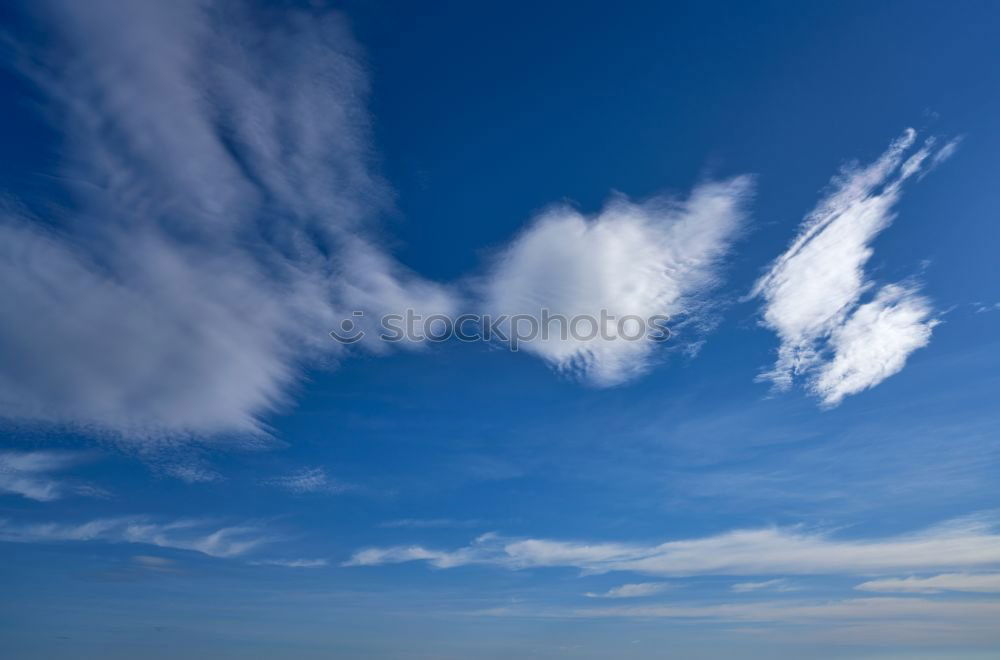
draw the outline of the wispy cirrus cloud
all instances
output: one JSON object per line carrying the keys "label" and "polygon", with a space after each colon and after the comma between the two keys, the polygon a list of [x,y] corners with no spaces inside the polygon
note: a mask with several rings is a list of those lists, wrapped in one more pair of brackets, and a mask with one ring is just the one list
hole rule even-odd
{"label": "wispy cirrus cloud", "polygon": [[0,455],[0,491],[20,495],[26,498],[43,502],[56,500],[69,495],[100,497],[107,496],[106,491],[90,484],[79,483],[55,475],[86,461],[87,456],[78,452],[56,451],[2,451]]}
{"label": "wispy cirrus cloud", "polygon": [[248,562],[253,565],[269,566],[273,566],[291,568],[319,568],[326,567],[329,562],[325,559],[265,559]]}
{"label": "wispy cirrus cloud", "polygon": [[391,204],[391,194],[373,170],[365,100],[368,83],[356,47],[341,16],[324,10],[282,11],[228,1],[136,2],[45,0],[24,9],[48,35],[45,51],[22,44],[15,66],[49,99],[48,113],[65,144],[58,197],[72,200],[63,207],[26,198],[0,212],[0,307],[19,312],[0,315],[0,416],[15,420],[61,424],[136,438],[260,432],[260,416],[283,404],[304,363],[327,367],[344,354],[344,346],[330,340],[326,333],[356,308],[375,313],[406,307],[446,313],[454,304],[449,292],[408,272],[384,253],[369,230],[374,217]]}
{"label": "wispy cirrus cloud", "polygon": [[797,590],[797,588],[786,579],[782,578],[775,579],[756,582],[744,582],[731,585],[730,590],[737,593],[743,593],[761,591],[771,591],[784,592]]}
{"label": "wispy cirrus cloud", "polygon": [[307,468],[285,475],[264,479],[263,484],[283,489],[296,494],[319,493],[337,493],[352,489],[350,485],[339,482],[328,476],[324,468],[320,467]]}
{"label": "wispy cirrus cloud", "polygon": [[988,593],[1000,593],[1000,573],[948,573],[923,577],[889,578],[868,581],[858,585],[854,588],[862,591],[883,592],[916,593],[936,593],[950,591]]}
{"label": "wispy cirrus cloud", "polygon": [[172,464],[168,465],[163,468],[163,472],[168,475],[175,478],[188,483],[210,483],[220,481],[223,477],[218,472],[196,462],[192,461],[193,462]]}
{"label": "wispy cirrus cloud", "polygon": [[993,521],[973,517],[958,520],[910,534],[868,539],[839,539],[830,535],[793,528],[771,528],[739,530],[702,538],[670,541],[656,545],[507,538],[494,534],[480,536],[468,546],[454,550],[436,550],[414,545],[364,549],[355,553],[344,565],[365,566],[422,560],[439,569],[467,565],[489,565],[515,570],[548,567],[571,567],[590,573],[621,571],[666,577],[705,575],[767,575],[852,574],[906,570],[1000,566],[1000,536]]}
{"label": "wispy cirrus cloud", "polygon": [[[482,288],[483,305],[494,315],[530,315],[538,320],[544,311],[571,319],[581,317],[600,319],[602,311],[616,320],[605,323],[604,334],[593,339],[575,338],[555,325],[550,334],[519,343],[519,347],[541,358],[559,370],[571,373],[599,387],[619,384],[644,372],[652,363],[656,341],[648,338],[630,341],[621,338],[637,332],[616,322],[629,316],[645,320],[655,316],[697,316],[706,303],[705,295],[720,279],[719,265],[741,228],[753,181],[746,176],[700,185],[685,199],[656,198],[638,204],[616,196],[600,213],[588,218],[567,205],[554,206],[537,217],[531,225],[500,253]],[[578,336],[589,336],[589,326],[581,325]]]}
{"label": "wispy cirrus cloud", "polygon": [[672,587],[672,584],[665,582],[647,582],[645,583],[633,583],[625,584],[612,588],[605,592],[599,593],[589,592],[584,595],[591,598],[609,598],[614,599],[646,597],[658,594]]}
{"label": "wispy cirrus cloud", "polygon": [[880,158],[868,166],[847,168],[833,181],[833,189],[806,218],[798,236],[786,252],[775,261],[750,294],[764,299],[763,324],[777,332],[781,342],[775,367],[761,377],[784,390],[797,378],[806,377],[808,389],[828,406],[837,405],[844,397],[868,389],[901,370],[911,352],[926,345],[936,323],[931,305],[914,284],[891,284],[880,287],[870,302],[862,303],[864,295],[876,287],[864,270],[873,253],[872,240],[892,223],[905,181],[923,174],[955,152],[957,140],[939,147],[933,137],[914,149],[917,133],[909,128]]}
{"label": "wispy cirrus cloud", "polygon": [[194,519],[183,519],[166,522],[158,522],[145,516],[98,519],[79,524],[65,523],[29,523],[19,524],[0,519],[0,541],[27,543],[81,542],[131,543],[198,552],[212,557],[225,558],[240,556],[261,545],[276,539],[273,535],[257,525],[216,526],[207,521]]}

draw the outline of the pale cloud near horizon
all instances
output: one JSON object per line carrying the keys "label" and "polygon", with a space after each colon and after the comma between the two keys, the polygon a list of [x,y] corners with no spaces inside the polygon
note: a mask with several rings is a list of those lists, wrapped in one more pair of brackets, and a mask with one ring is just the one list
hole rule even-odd
{"label": "pale cloud near horizon", "polygon": [[[884,645],[888,643],[939,647],[943,644],[995,644],[1000,642],[996,622],[1000,616],[1000,601],[978,599],[944,600],[915,597],[869,597],[865,598],[817,599],[792,598],[730,602],[675,602],[587,607],[559,606],[525,603],[487,608],[470,613],[481,617],[555,619],[631,619],[647,621],[653,619],[687,625],[703,625],[719,632],[720,623],[728,631],[746,636],[743,640],[753,639],[799,643],[858,644]],[[941,659],[944,655],[926,656],[910,652],[904,657]]]}
{"label": "pale cloud near horizon", "polygon": [[[752,179],[746,176],[698,185],[685,200],[659,197],[637,204],[619,195],[599,213],[589,218],[567,205],[555,206],[542,213],[498,255],[482,286],[482,304],[491,315],[529,315],[539,320],[544,310],[571,320],[581,316],[600,320],[602,311],[618,319],[631,315],[645,320],[657,315],[673,316],[696,315],[707,302],[706,295],[720,280],[720,263],[744,224],[746,204],[752,193]],[[647,337],[630,342],[621,337],[637,334],[634,328],[606,322],[604,338],[581,339],[565,334],[558,322],[552,322],[550,335],[521,342],[517,347],[543,359],[559,371],[568,372],[596,386],[616,385],[642,374],[653,364],[655,341]],[[592,325],[581,321],[577,337],[590,335]]]}
{"label": "pale cloud near horizon", "polygon": [[797,588],[786,579],[782,578],[775,579],[757,582],[748,582],[738,583],[731,585],[730,590],[736,593],[744,593],[758,591],[769,591],[784,592],[797,590]]}
{"label": "pale cloud near horizon", "polygon": [[51,117],[66,146],[59,176],[71,205],[7,205],[0,216],[0,306],[17,312],[0,320],[0,416],[20,422],[41,422],[142,440],[262,432],[261,416],[285,404],[303,365],[332,366],[346,351],[326,334],[356,308],[378,314],[401,307],[448,313],[455,305],[450,292],[405,270],[373,242],[372,219],[391,204],[391,193],[372,169],[366,98],[367,80],[349,31],[339,15],[324,11],[250,13],[238,3],[219,1],[135,2],[46,0],[27,10],[50,37],[44,52],[22,45],[18,67],[52,103]]}
{"label": "pale cloud near horizon", "polygon": [[779,389],[787,389],[796,378],[805,378],[808,390],[828,406],[837,405],[846,396],[871,388],[900,371],[913,351],[926,345],[936,322],[931,305],[914,284],[889,284],[878,288],[870,302],[863,303],[864,296],[877,287],[864,270],[873,253],[872,240],[892,223],[905,181],[916,175],[922,175],[951,155],[956,149],[957,139],[940,147],[932,137],[916,148],[916,132],[910,128],[873,163],[864,167],[848,167],[834,180],[832,190],[804,220],[798,236],[755,285],[750,295],[764,299],[763,324],[776,332],[781,340],[776,365],[761,377],[772,382]]}
{"label": "pale cloud near horizon", "polygon": [[662,577],[684,577],[702,575],[786,575],[857,574],[906,570],[1000,566],[1000,537],[993,522],[970,516],[910,534],[864,539],[838,539],[827,534],[780,527],[739,530],[702,538],[670,541],[658,545],[510,538],[491,533],[480,536],[470,545],[454,550],[436,550],[417,545],[364,549],[354,553],[343,565],[364,566],[421,561],[441,569],[467,565],[489,565],[515,570],[548,567],[573,567],[589,574],[623,571]]}
{"label": "pale cloud near horizon", "polygon": [[742,624],[748,626],[742,631],[776,639],[816,641],[820,638],[843,643],[885,643],[891,640],[902,643],[935,644],[958,641],[967,642],[973,639],[996,642],[1000,637],[995,624],[1000,616],[1000,602],[993,600],[963,599],[959,600],[938,600],[914,597],[868,597],[870,598],[756,600],[752,602],[686,603],[661,603],[599,607],[539,606],[530,604],[501,606],[477,611],[476,615],[490,617],[575,618],[620,618],[673,620],[705,625]]}
{"label": "pale cloud near horizon", "polygon": [[981,593],[1000,593],[1000,573],[950,573],[923,577],[887,578],[868,581],[855,586],[856,590],[878,592],[919,593],[935,593],[951,591]]}
{"label": "pale cloud near horizon", "polygon": [[524,615],[592,618],[605,617],[632,617],[690,619],[797,624],[828,621],[889,619],[908,622],[941,619],[966,619],[972,621],[988,621],[1000,615],[1000,602],[964,600],[960,601],[944,601],[916,598],[892,597],[872,597],[822,601],[808,600],[755,601],[750,603],[686,604],[659,604],[604,607],[535,609],[512,607],[481,611],[481,615]]}
{"label": "pale cloud near horizon", "polygon": [[158,547],[192,551],[218,558],[229,558],[242,555],[276,538],[257,525],[218,526],[202,520],[192,519],[182,519],[166,522],[157,522],[147,517],[136,516],[97,519],[82,523],[30,523],[18,524],[0,518],[0,541],[22,543],[91,542],[148,544]]}

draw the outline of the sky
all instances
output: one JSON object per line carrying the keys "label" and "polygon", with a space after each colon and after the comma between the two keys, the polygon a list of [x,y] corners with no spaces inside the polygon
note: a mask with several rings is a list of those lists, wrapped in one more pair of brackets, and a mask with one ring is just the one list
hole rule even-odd
{"label": "sky", "polygon": [[[432,3],[181,0],[39,0],[0,7],[0,433],[0,656],[15,658],[744,658],[980,660],[1000,654],[1000,405],[1000,294],[997,275],[1000,150],[999,9],[993,2],[906,2]],[[494,319],[461,338],[412,333],[392,342],[379,333],[388,314]],[[633,317],[647,332],[594,320],[595,337],[520,334],[513,315],[534,319],[544,311],[570,318]]]}

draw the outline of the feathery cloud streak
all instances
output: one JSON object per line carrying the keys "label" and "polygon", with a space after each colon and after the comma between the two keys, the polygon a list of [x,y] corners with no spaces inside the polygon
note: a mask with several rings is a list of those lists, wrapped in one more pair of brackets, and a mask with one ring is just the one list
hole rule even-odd
{"label": "feathery cloud streak", "polygon": [[29,11],[51,38],[46,52],[23,48],[17,66],[53,102],[55,123],[66,143],[61,175],[69,201],[62,210],[32,207],[30,199],[0,214],[0,306],[15,313],[0,314],[0,416],[23,421],[57,423],[137,437],[260,431],[259,416],[281,405],[302,364],[330,364],[343,350],[326,332],[356,308],[378,313],[404,306],[432,312],[451,312],[450,293],[405,271],[374,244],[365,228],[391,200],[384,184],[372,173],[365,98],[367,85],[355,45],[337,14],[253,11],[238,3],[193,0],[132,2],[45,0]]}
{"label": "feathery cloud streak", "polygon": [[104,494],[100,489],[83,484],[73,484],[64,479],[53,477],[52,473],[63,471],[81,463],[85,457],[77,453],[53,451],[2,451],[0,455],[0,492],[12,493],[38,501],[53,501],[70,494],[98,496]]}
{"label": "feathery cloud streak", "polygon": [[250,525],[213,527],[201,520],[185,519],[162,523],[154,522],[145,517],[121,517],[99,519],[80,524],[52,523],[42,523],[16,524],[0,519],[0,542],[39,543],[96,541],[110,543],[132,543],[153,545],[159,547],[193,551],[214,557],[225,558],[238,556],[274,539],[258,526]]}
{"label": "feathery cloud streak", "polygon": [[588,592],[584,595],[591,598],[607,598],[614,599],[647,597],[661,593],[669,589],[672,585],[666,582],[649,582],[645,583],[635,583],[625,584],[612,588],[605,592],[601,593]]}
{"label": "feathery cloud streak", "polygon": [[249,563],[253,565],[268,566],[274,566],[288,568],[321,568],[326,567],[328,563],[326,559],[266,559],[250,562]]}
{"label": "feathery cloud streak", "polygon": [[1000,573],[952,573],[923,577],[890,578],[867,581],[856,586],[855,589],[864,591],[881,592],[917,593],[935,593],[949,591],[991,593],[1000,593]]}
{"label": "feathery cloud streak", "polygon": [[344,565],[357,566],[424,561],[437,568],[448,568],[465,565],[491,565],[515,570],[546,567],[571,567],[590,573],[621,571],[666,577],[702,575],[742,575],[849,574],[943,568],[1000,566],[1000,536],[992,523],[974,517],[954,521],[913,534],[867,540],[842,540],[822,534],[782,528],[740,530],[698,539],[671,541],[657,545],[572,542],[541,539],[515,539],[486,533],[468,546],[450,551],[431,550],[418,545],[365,549],[355,553]]}

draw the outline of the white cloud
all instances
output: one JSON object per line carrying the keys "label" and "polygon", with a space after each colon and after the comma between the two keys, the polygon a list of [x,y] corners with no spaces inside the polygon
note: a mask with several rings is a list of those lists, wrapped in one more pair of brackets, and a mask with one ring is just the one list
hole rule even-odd
{"label": "white cloud", "polygon": [[387,564],[404,563],[412,561],[426,561],[436,568],[448,568],[476,563],[497,563],[488,560],[477,546],[488,540],[492,540],[493,535],[485,535],[476,540],[471,548],[448,552],[429,550],[420,546],[397,546],[386,548],[368,548],[355,553],[348,561],[344,562],[343,566],[370,566]]}
{"label": "white cloud", "polygon": [[472,564],[492,565],[515,570],[542,567],[573,567],[588,573],[623,571],[665,577],[679,577],[701,575],[765,575],[854,574],[906,570],[1000,566],[1000,536],[991,522],[976,518],[964,518],[912,534],[866,539],[838,539],[826,534],[802,531],[795,528],[769,528],[735,531],[697,539],[669,541],[658,545],[619,543],[593,543],[536,539],[512,539],[493,534],[482,535],[468,546],[451,551],[431,550],[418,545],[365,549],[354,554],[344,565],[355,566],[424,561],[440,569]]}
{"label": "white cloud", "polygon": [[330,478],[322,467],[306,468],[288,475],[268,479],[263,482],[267,485],[274,486],[298,494],[327,492],[332,493],[342,492],[351,488],[349,485],[340,483]]}
{"label": "white cloud", "polygon": [[989,304],[985,304],[981,302],[972,303],[976,313],[984,313],[996,311],[1000,310],[1000,302]]}
{"label": "white cloud", "polygon": [[[655,315],[694,314],[704,302],[702,295],[718,281],[718,265],[739,229],[744,215],[743,208],[752,188],[749,177],[739,177],[726,181],[700,185],[686,200],[656,198],[637,205],[622,197],[612,200],[600,214],[589,219],[568,206],[557,206],[543,213],[501,253],[484,286],[484,305],[493,316],[525,314],[539,318],[543,310],[572,319],[581,315],[599,319],[603,310],[617,319],[633,315],[645,320]],[[548,325],[551,334],[520,343],[519,347],[541,357],[559,370],[572,372],[597,385],[615,385],[636,376],[649,367],[655,343],[648,337],[634,342],[622,339],[616,322],[605,324],[606,338],[580,339],[566,335],[557,320]],[[577,336],[590,334],[591,326],[581,321]],[[625,335],[635,334],[635,329],[625,326]]]}
{"label": "white cloud", "polygon": [[69,494],[96,497],[107,496],[106,492],[94,486],[85,484],[75,484],[64,479],[53,477],[50,473],[63,471],[80,463],[86,458],[78,453],[54,451],[0,451],[0,492],[12,493],[38,501],[51,501],[59,499]]}
{"label": "white cloud", "polygon": [[921,593],[936,593],[946,591],[975,592],[986,593],[1000,593],[1000,573],[950,573],[924,577],[891,578],[868,581],[860,584],[854,588],[862,591],[885,592]]}
{"label": "white cloud", "polygon": [[320,568],[328,565],[327,559],[267,559],[250,562],[253,565],[260,565],[275,566],[291,568]]}
{"label": "white cloud", "polygon": [[0,417],[60,424],[142,438],[261,431],[260,415],[282,405],[303,364],[331,365],[345,350],[326,335],[355,308],[375,313],[402,306],[429,312],[452,311],[450,293],[411,274],[383,254],[365,229],[392,198],[370,166],[365,76],[348,30],[337,14],[267,11],[258,16],[238,3],[138,0],[133,2],[48,0],[31,9],[48,34],[49,51],[24,50],[23,70],[54,103],[67,154],[60,176],[75,211],[58,213],[47,203],[41,215],[9,207],[0,216],[0,305],[11,313],[0,314]]}
{"label": "white cloud", "polygon": [[932,311],[929,301],[916,293],[916,289],[895,285],[887,285],[880,290],[873,301],[859,306],[843,324],[833,330],[829,340],[833,353],[833,358],[819,367],[811,389],[829,405],[836,405],[845,397],[876,385],[903,368],[909,354],[929,343],[932,329],[939,322],[931,317]]}
{"label": "white cloud", "polygon": [[732,592],[743,593],[757,591],[777,591],[781,592],[797,590],[787,579],[780,578],[757,582],[746,582],[733,584],[730,588]]}
{"label": "white cloud", "polygon": [[902,369],[909,354],[927,344],[936,321],[932,319],[930,303],[912,286],[884,285],[869,303],[861,304],[863,296],[876,286],[865,274],[865,266],[873,254],[872,240],[892,222],[904,182],[947,158],[956,149],[954,141],[937,150],[932,138],[913,151],[917,133],[908,129],[880,158],[867,167],[847,168],[834,181],[834,188],[805,219],[798,237],[756,284],[751,295],[764,298],[763,324],[777,332],[781,341],[777,362],[771,371],[763,375],[780,389],[788,388],[796,377],[807,377],[809,389],[828,405],[837,405],[843,397],[874,386]]}
{"label": "white cloud", "polygon": [[646,583],[637,583],[625,584],[612,588],[605,592],[601,593],[596,593],[590,592],[584,595],[593,598],[609,598],[614,599],[643,597],[658,594],[672,587],[671,583],[661,582],[648,582]]}
{"label": "white cloud", "polygon": [[259,527],[250,525],[214,527],[205,521],[186,519],[163,523],[153,522],[146,517],[121,517],[99,519],[80,524],[44,523],[15,524],[0,518],[0,542],[39,543],[97,541],[109,543],[132,543],[192,551],[215,557],[225,558],[238,556],[274,539]]}

